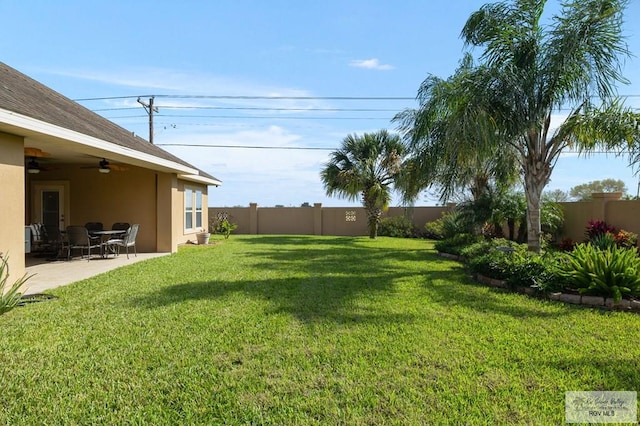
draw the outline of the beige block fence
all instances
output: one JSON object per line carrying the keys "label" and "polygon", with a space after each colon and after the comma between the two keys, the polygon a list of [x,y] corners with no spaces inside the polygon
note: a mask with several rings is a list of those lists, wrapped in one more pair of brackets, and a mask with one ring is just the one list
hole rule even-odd
{"label": "beige block fence", "polygon": [[[225,214],[230,221],[237,224],[236,234],[265,234],[304,235],[348,236],[368,236],[366,211],[361,207],[322,207],[322,203],[316,203],[310,207],[260,207],[254,202],[247,207],[209,207],[209,218],[215,218],[219,214]],[[589,201],[560,203],[565,213],[565,223],[560,238],[570,238],[577,243],[584,240],[585,228],[589,220],[603,220],[617,228],[640,234],[640,200],[621,200],[621,193],[601,193],[593,195],[593,199]],[[383,214],[383,218],[406,215],[419,229],[423,229],[426,223],[440,218],[443,213],[451,210],[453,205],[443,206],[413,207],[391,207]]]}

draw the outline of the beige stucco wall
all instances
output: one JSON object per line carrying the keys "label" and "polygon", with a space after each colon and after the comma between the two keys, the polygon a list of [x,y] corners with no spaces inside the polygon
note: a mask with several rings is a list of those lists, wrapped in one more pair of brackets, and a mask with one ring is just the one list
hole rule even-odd
{"label": "beige stucco wall", "polygon": [[[30,192],[33,192],[36,185],[48,182],[65,182],[68,187],[69,212],[66,218],[66,225],[83,225],[88,222],[102,222],[107,230],[116,222],[136,223],[140,225],[136,246],[139,252],[176,252],[179,244],[195,239],[195,233],[184,233],[184,186],[203,190],[203,219],[205,224],[207,219],[207,186],[179,180],[175,174],[163,173],[128,165],[126,170],[103,174],[92,168],[87,169],[77,165],[56,165],[56,170],[51,170],[35,175],[28,175]],[[34,213],[27,213],[26,224],[38,220]]]}
{"label": "beige stucco wall", "polygon": [[[260,208],[253,203],[248,207],[235,207],[231,208],[213,207],[209,208],[209,217],[215,217],[220,213],[227,214],[230,221],[239,226],[234,233],[241,234],[287,234],[353,236],[368,235],[366,211],[361,207],[324,207],[318,202],[312,207],[272,207]],[[443,212],[450,209],[446,207],[420,207],[412,208],[394,207],[384,212],[383,217],[390,217],[406,215],[411,218],[414,224],[422,229],[427,222],[440,218]],[[346,219],[351,219],[355,217],[355,221]]]}
{"label": "beige stucco wall", "polygon": [[622,229],[633,232],[640,235],[640,200],[633,200],[621,201],[609,201],[606,205],[606,215],[607,221],[618,229]]}
{"label": "beige stucco wall", "polygon": [[[209,215],[208,208],[208,186],[186,181],[178,180],[176,189],[173,193],[173,210],[175,215],[174,222],[174,231],[177,244],[183,244],[189,241],[193,242],[197,241],[196,233],[203,231],[208,231],[208,219]],[[193,190],[201,190],[203,194],[203,201],[202,211],[203,219],[201,228],[189,231],[184,229],[185,189],[189,188]]]}
{"label": "beige stucco wall", "polygon": [[565,222],[561,234],[561,238],[569,238],[575,242],[584,242],[586,227],[590,220],[603,220],[618,230],[623,229],[640,235],[640,200],[620,200],[621,193],[615,193],[613,194],[594,194],[592,201],[560,203],[563,208],[565,216]]}
{"label": "beige stucco wall", "polygon": [[[36,184],[50,182],[67,182],[69,193],[64,195],[70,206],[66,216],[65,226],[74,225],[83,225],[88,222],[102,222],[106,230],[110,229],[113,223],[120,222],[136,223],[140,225],[138,236],[136,242],[137,250],[141,252],[155,252],[157,247],[156,188],[156,173],[150,170],[136,167],[128,167],[126,171],[113,171],[107,174],[99,173],[96,168],[83,168],[77,165],[56,165],[54,170],[44,171],[36,175],[27,175],[30,200]],[[28,217],[28,222],[39,221],[34,211]]]}
{"label": "beige stucco wall", "polygon": [[24,199],[25,187],[23,138],[0,133],[0,250],[5,258],[8,258],[10,275],[9,283],[13,282],[25,274],[25,260],[24,256],[25,246],[24,229],[25,207]]}
{"label": "beige stucco wall", "polygon": [[260,229],[269,230],[268,233],[273,234],[314,235],[314,209],[309,207],[301,208],[294,208],[286,207],[278,208],[272,207],[270,208],[261,208],[258,218],[258,233],[262,233]]}
{"label": "beige stucco wall", "polygon": [[[209,208],[210,218],[219,213],[226,213],[232,222],[239,225],[234,234],[297,234],[316,235],[361,236],[368,235],[366,211],[360,207],[322,207],[320,203],[310,207],[288,208],[261,208],[252,203],[249,207],[239,207],[229,208],[213,207]],[[633,201],[619,200],[621,194],[594,194],[593,201],[560,203],[565,213],[565,223],[559,239],[569,238],[577,242],[583,242],[588,221],[594,219],[604,220],[616,228],[640,234],[640,200]],[[383,218],[407,215],[419,229],[423,229],[426,223],[440,218],[444,212],[451,210],[454,206],[442,207],[418,207],[410,208],[394,207],[384,213]],[[351,220],[355,215],[355,221],[347,220],[347,215]]]}
{"label": "beige stucco wall", "polygon": [[[182,204],[177,195],[177,178],[174,174],[160,173],[156,175],[157,179],[156,194],[157,200],[156,211],[158,232],[157,233],[157,252],[173,252],[177,251],[178,237],[178,229],[180,229],[181,218],[179,211]],[[165,232],[160,230],[166,230]]]}
{"label": "beige stucco wall", "polygon": [[584,240],[585,232],[585,228],[589,220],[593,219],[592,211],[590,202],[565,202],[560,204],[564,210],[565,220],[561,233],[561,238],[569,238],[573,241],[580,242]]}

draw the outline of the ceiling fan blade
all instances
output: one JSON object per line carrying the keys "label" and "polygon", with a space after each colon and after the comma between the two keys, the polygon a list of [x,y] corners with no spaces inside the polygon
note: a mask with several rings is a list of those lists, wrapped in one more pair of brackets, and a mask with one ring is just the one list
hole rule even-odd
{"label": "ceiling fan blade", "polygon": [[123,166],[115,164],[110,164],[109,167],[112,170],[120,172],[127,171],[128,169],[128,167]]}
{"label": "ceiling fan blade", "polygon": [[50,154],[41,150],[42,149],[31,147],[25,147],[24,150],[24,154],[26,157],[41,158],[46,157],[50,157]]}

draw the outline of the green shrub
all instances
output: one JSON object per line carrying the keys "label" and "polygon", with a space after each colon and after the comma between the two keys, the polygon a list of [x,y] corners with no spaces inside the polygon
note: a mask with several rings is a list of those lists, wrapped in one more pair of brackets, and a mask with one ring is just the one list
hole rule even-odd
{"label": "green shrub", "polygon": [[461,255],[461,250],[470,245],[476,242],[481,238],[473,235],[464,233],[465,234],[458,234],[452,237],[441,240],[435,242],[434,246],[436,250],[443,253],[447,253],[457,255]]}
{"label": "green shrub", "polygon": [[517,250],[526,251],[526,245],[520,245],[504,238],[493,238],[489,239],[482,239],[462,249],[460,254],[467,259],[469,259],[483,255],[491,251],[496,251],[494,250],[510,252]]}
{"label": "green shrub", "polygon": [[509,276],[508,269],[509,258],[513,254],[496,250],[491,250],[478,256],[468,259],[467,262],[469,269],[474,273],[501,280],[506,280]]}
{"label": "green shrub", "polygon": [[442,221],[442,234],[444,239],[452,238],[458,235],[463,234],[473,234],[472,229],[468,223],[460,212],[457,210],[452,212],[443,214],[440,220]]}
{"label": "green shrub", "polygon": [[563,280],[559,273],[559,265],[562,260],[563,253],[546,252],[542,255],[527,251],[527,244],[516,244],[506,239],[493,239],[472,244],[461,250],[461,255],[466,258],[470,271],[492,278],[504,280],[513,288],[520,287],[534,287],[541,291],[556,291],[562,288]]}
{"label": "green shrub", "polygon": [[607,232],[600,234],[596,235],[592,238],[590,242],[596,248],[600,250],[604,250],[612,248],[616,246],[616,241],[613,234],[609,232]]}
{"label": "green shrub", "polygon": [[407,238],[416,237],[418,234],[417,230],[410,219],[404,216],[394,216],[396,217],[385,218],[380,221],[378,228],[378,235],[381,236]]}
{"label": "green shrub", "polygon": [[577,290],[582,294],[586,294],[609,297],[613,297],[615,301],[619,301],[623,296],[640,296],[640,260],[635,249],[616,247],[611,247],[601,251],[591,243],[577,245],[573,251],[569,254],[567,262],[561,270],[561,274],[566,280],[568,285]]}
{"label": "green shrub", "polygon": [[424,227],[424,237],[429,239],[440,240],[444,239],[444,218],[439,218],[439,219],[426,223]]}
{"label": "green shrub", "polygon": [[8,281],[9,273],[8,261],[0,254],[0,316],[14,308],[20,302],[22,294],[20,290],[23,285],[30,277],[26,275],[16,281],[10,285]]}
{"label": "green shrub", "polygon": [[229,222],[226,218],[220,222],[216,231],[218,233],[224,236],[225,239],[228,239],[230,235],[238,226],[237,224]]}
{"label": "green shrub", "polygon": [[508,266],[507,276],[507,281],[511,287],[532,287],[545,292],[560,291],[564,285],[564,281],[560,274],[560,266],[566,257],[563,253],[553,252],[546,252],[541,255],[530,252],[523,253],[518,253],[510,259]]}

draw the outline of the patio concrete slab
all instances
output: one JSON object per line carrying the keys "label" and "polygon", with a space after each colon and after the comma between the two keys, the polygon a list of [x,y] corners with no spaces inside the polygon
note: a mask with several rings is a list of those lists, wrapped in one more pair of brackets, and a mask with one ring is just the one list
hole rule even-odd
{"label": "patio concrete slab", "polygon": [[171,253],[138,253],[137,256],[130,255],[129,259],[123,254],[116,257],[102,258],[93,258],[89,261],[77,258],[70,261],[61,260],[55,261],[48,261],[33,259],[27,259],[26,275],[36,274],[25,283],[26,288],[23,294],[31,294],[42,293],[48,290],[88,278],[113,269],[156,257],[167,255]]}

